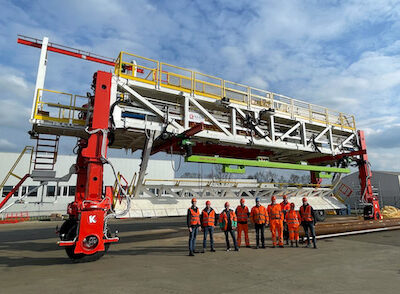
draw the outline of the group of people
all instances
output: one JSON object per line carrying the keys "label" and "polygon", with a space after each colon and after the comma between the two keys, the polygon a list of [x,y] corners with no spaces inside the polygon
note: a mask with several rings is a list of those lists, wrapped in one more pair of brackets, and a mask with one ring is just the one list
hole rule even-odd
{"label": "group of people", "polygon": [[[317,248],[315,234],[315,216],[313,208],[308,203],[307,198],[302,199],[303,204],[297,212],[294,203],[289,203],[285,194],[281,203],[277,203],[276,196],[271,196],[271,203],[266,207],[261,205],[260,198],[255,198],[256,204],[251,210],[245,205],[245,198],[240,199],[240,204],[234,212],[230,207],[229,201],[225,203],[225,208],[219,215],[218,219],[215,211],[211,206],[211,202],[206,200],[206,206],[201,212],[197,205],[196,197],[192,199],[192,206],[188,209],[187,216],[187,224],[189,231],[189,256],[194,256],[195,253],[200,253],[196,249],[196,240],[199,230],[203,232],[203,245],[201,253],[205,253],[208,235],[210,240],[210,251],[215,253],[214,240],[214,229],[217,223],[225,235],[226,245],[226,250],[230,252],[231,248],[229,234],[233,242],[234,250],[238,252],[241,245],[242,233],[244,234],[245,243],[246,247],[250,248],[250,242],[248,233],[250,220],[254,224],[256,235],[256,249],[260,248],[265,248],[265,243],[264,230],[267,225],[270,228],[272,237],[272,247],[284,247],[284,238],[287,246],[290,240],[291,247],[299,247],[299,228],[302,224],[305,234],[306,240],[306,247],[310,247],[310,235],[312,236],[313,248]],[[237,241],[235,231],[238,232]]]}

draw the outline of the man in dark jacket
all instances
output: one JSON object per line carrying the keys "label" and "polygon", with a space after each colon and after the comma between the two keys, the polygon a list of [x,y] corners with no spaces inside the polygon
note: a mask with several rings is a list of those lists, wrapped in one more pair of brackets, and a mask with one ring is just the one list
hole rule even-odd
{"label": "man in dark jacket", "polygon": [[230,234],[233,240],[233,244],[235,249],[235,251],[239,251],[237,244],[235,235],[235,231],[237,226],[237,220],[235,212],[231,209],[230,208],[229,202],[225,202],[225,208],[221,213],[219,216],[219,220],[220,228],[224,231],[226,242],[226,247],[227,247],[226,251],[230,251],[230,246],[229,237],[228,235]]}
{"label": "man in dark jacket", "polygon": [[310,233],[313,239],[313,246],[315,250],[317,248],[316,244],[315,231],[315,221],[316,223],[315,213],[312,207],[308,203],[307,198],[302,198],[303,204],[300,208],[299,212],[301,220],[302,225],[307,239],[307,243],[306,247],[310,247],[310,237],[309,233]]}
{"label": "man in dark jacket", "polygon": [[197,202],[196,198],[191,199],[192,206],[188,209],[187,216],[187,224],[189,231],[189,256],[194,256],[194,253],[199,253],[195,250],[196,244],[196,239],[199,228],[201,223],[200,222],[200,211],[198,207],[196,206]]}

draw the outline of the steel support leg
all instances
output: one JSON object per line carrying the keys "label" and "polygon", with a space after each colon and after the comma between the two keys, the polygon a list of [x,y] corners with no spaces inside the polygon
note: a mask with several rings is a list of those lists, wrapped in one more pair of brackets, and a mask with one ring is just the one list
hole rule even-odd
{"label": "steel support leg", "polygon": [[137,179],[137,180],[134,191],[134,197],[138,196],[142,186],[145,175],[147,169],[148,163],[153,145],[156,134],[156,131],[146,131],[149,132],[145,135],[147,135],[144,147],[142,152],[141,163],[139,173]]}

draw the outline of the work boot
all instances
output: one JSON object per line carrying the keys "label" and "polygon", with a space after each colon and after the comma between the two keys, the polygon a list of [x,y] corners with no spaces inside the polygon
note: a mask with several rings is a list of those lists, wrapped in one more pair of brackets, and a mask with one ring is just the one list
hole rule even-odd
{"label": "work boot", "polygon": [[235,251],[239,251],[239,248],[237,247],[236,246]]}
{"label": "work boot", "polygon": [[266,248],[265,245],[262,245],[261,248],[264,249]]}
{"label": "work boot", "polygon": [[297,239],[295,243],[296,247],[299,247],[298,241]]}
{"label": "work boot", "polygon": [[272,245],[271,248],[276,248],[276,246],[274,245]]}
{"label": "work boot", "polygon": [[213,248],[212,247],[210,251],[212,252],[216,252],[217,251]]}
{"label": "work boot", "polygon": [[259,249],[259,245],[256,245],[255,249]]}
{"label": "work boot", "polygon": [[317,249],[317,246],[315,242],[313,245],[314,250],[315,249]]}
{"label": "work boot", "polygon": [[251,248],[251,246],[250,245],[246,245],[246,248]]}
{"label": "work boot", "polygon": [[290,243],[290,247],[294,247],[294,244],[292,240]]}
{"label": "work boot", "polygon": [[227,248],[226,251],[229,252],[230,250],[230,248]]}
{"label": "work boot", "polygon": [[284,246],[283,245],[279,245],[279,248],[284,248]]}
{"label": "work boot", "polygon": [[194,256],[194,254],[191,250],[189,253],[189,256]]}

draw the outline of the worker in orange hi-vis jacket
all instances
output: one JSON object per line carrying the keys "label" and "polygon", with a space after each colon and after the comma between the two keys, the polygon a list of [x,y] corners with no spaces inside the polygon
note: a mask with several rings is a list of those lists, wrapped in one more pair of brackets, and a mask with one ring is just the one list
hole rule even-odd
{"label": "worker in orange hi-vis jacket", "polygon": [[277,236],[276,232],[278,232],[278,243],[279,247],[283,248],[283,215],[281,207],[281,205],[276,203],[276,197],[272,195],[271,200],[271,204],[267,206],[269,207],[267,209],[269,217],[270,228],[272,236],[272,248],[276,247],[277,240]]}
{"label": "worker in orange hi-vis jacket", "polygon": [[283,201],[280,203],[283,214],[284,219],[283,226],[283,236],[287,246],[289,243],[289,235],[288,228],[287,224],[285,220],[286,213],[290,210],[290,203],[288,202],[287,195],[283,195]]}
{"label": "worker in orange hi-vis jacket", "polygon": [[248,231],[248,220],[250,215],[249,210],[247,206],[245,206],[245,199],[241,197],[240,201],[240,205],[238,206],[237,207],[235,212],[237,217],[237,224],[238,222],[237,233],[238,233],[237,240],[238,247],[242,246],[241,245],[241,237],[242,231],[244,232],[245,240],[246,247],[249,248],[250,246]]}
{"label": "worker in orange hi-vis jacket", "polygon": [[265,244],[264,229],[265,227],[268,223],[268,216],[267,209],[262,205],[261,204],[261,200],[258,196],[255,200],[256,201],[256,205],[251,209],[250,218],[252,222],[253,222],[255,226],[256,236],[256,249],[258,249],[260,244],[260,238],[261,236],[261,241],[262,247],[260,248],[265,248]]}
{"label": "worker in orange hi-vis jacket", "polygon": [[299,247],[298,243],[299,239],[299,229],[301,221],[300,218],[299,212],[295,210],[295,205],[294,203],[290,203],[290,210],[286,213],[285,218],[288,228],[290,242],[290,246],[293,247],[295,243],[296,247]]}

